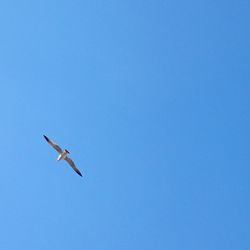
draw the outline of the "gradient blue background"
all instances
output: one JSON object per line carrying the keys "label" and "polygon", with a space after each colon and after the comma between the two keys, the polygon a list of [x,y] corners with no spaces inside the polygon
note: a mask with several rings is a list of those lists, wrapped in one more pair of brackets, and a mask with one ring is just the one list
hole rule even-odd
{"label": "gradient blue background", "polygon": [[[1,151],[0,210],[0,248],[6,250],[53,250],[57,249],[120,250],[248,250],[250,245],[250,187],[249,183],[250,171],[249,143],[250,107],[249,65],[250,59],[249,1],[166,1],[162,0],[108,1],[93,0],[85,1],[56,1],[52,0],[36,1],[2,0],[0,4],[0,147]],[[69,151],[76,164],[85,176],[81,178],[71,170],[65,162],[56,162],[57,153],[44,141],[43,133]]]}

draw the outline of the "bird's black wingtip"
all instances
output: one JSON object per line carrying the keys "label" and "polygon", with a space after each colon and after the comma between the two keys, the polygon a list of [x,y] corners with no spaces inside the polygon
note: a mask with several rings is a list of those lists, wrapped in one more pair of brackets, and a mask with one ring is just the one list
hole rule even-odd
{"label": "bird's black wingtip", "polygon": [[75,172],[80,176],[83,177],[80,171],[79,170]]}
{"label": "bird's black wingtip", "polygon": [[44,135],[43,135],[47,142],[49,141],[48,137]]}

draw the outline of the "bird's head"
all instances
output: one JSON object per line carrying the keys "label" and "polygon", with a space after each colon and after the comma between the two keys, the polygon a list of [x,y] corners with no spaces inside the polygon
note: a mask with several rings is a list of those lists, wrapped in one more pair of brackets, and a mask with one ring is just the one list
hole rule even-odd
{"label": "bird's head", "polygon": [[66,148],[65,151],[66,153],[70,154],[70,153]]}

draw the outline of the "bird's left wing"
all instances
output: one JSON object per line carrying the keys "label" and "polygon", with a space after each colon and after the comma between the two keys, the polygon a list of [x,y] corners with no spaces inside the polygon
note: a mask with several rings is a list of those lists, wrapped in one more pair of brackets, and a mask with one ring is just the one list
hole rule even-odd
{"label": "bird's left wing", "polygon": [[44,137],[49,144],[59,153],[61,154],[63,152],[61,148],[47,137],[47,136],[44,135]]}
{"label": "bird's left wing", "polygon": [[82,177],[82,175],[80,171],[78,170],[80,169],[77,169],[73,161],[68,157],[65,158],[65,159],[73,169],[76,173]]}

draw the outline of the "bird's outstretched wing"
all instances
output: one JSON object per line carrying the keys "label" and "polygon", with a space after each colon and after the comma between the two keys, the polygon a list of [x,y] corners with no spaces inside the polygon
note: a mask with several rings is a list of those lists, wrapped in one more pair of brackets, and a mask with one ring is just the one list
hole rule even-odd
{"label": "bird's outstretched wing", "polygon": [[77,169],[73,161],[68,157],[65,158],[65,159],[73,169],[76,173],[82,177],[82,175],[80,171],[78,170],[80,169]]}
{"label": "bird's outstretched wing", "polygon": [[49,144],[59,153],[61,154],[63,152],[61,148],[56,144],[50,140],[47,136],[44,135],[44,137]]}

